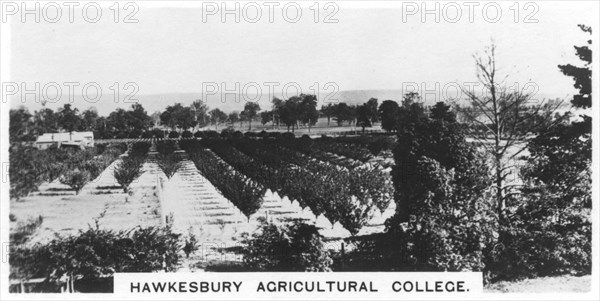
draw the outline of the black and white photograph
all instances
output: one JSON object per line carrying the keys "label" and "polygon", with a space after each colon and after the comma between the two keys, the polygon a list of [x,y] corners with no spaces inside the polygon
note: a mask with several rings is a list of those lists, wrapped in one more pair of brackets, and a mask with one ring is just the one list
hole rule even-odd
{"label": "black and white photograph", "polygon": [[217,299],[222,300],[398,300],[423,299],[600,300],[598,237],[598,133],[597,73],[600,1],[34,1],[2,1],[0,14],[1,150],[2,173],[0,218],[2,251],[1,300],[155,300],[166,298],[177,300]]}

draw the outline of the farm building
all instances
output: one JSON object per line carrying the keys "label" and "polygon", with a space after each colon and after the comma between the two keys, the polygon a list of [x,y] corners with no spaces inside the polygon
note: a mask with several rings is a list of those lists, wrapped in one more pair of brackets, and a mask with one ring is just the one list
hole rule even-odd
{"label": "farm building", "polygon": [[94,146],[94,137],[93,132],[63,132],[61,133],[46,133],[42,135],[37,137],[35,144],[38,149],[46,149],[52,145],[56,145],[58,147],[77,147],[81,148]]}

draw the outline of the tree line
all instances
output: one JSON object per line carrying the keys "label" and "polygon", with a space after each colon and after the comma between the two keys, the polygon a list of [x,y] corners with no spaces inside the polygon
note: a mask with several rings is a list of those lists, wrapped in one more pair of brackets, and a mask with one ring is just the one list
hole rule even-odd
{"label": "tree line", "polygon": [[211,109],[200,99],[187,106],[177,102],[166,107],[163,111],[149,114],[141,103],[132,104],[129,109],[118,108],[107,116],[100,116],[94,106],[81,111],[70,104],[66,104],[55,111],[50,108],[44,107],[31,113],[25,106],[10,110],[10,119],[9,132],[11,141],[33,141],[37,136],[47,133],[83,131],[92,131],[96,139],[129,138],[161,138],[165,136],[165,130],[180,132],[205,128],[210,129],[213,125],[216,132],[221,127],[234,127],[238,122],[240,127],[247,123],[248,131],[252,131],[252,122],[259,122],[264,126],[270,123],[273,128],[282,129],[293,132],[300,127],[309,129],[314,126],[320,118],[327,118],[327,126],[332,126],[332,121],[338,126],[356,126],[364,129],[372,126],[377,122],[381,122],[382,128],[393,132],[397,117],[398,103],[392,100],[386,100],[379,106],[377,98],[372,98],[362,104],[352,105],[343,102],[325,104],[318,108],[318,100],[315,95],[301,94],[285,100],[275,97],[270,104],[270,110],[261,110],[259,103],[247,102],[241,112],[235,111],[227,113],[218,108]]}

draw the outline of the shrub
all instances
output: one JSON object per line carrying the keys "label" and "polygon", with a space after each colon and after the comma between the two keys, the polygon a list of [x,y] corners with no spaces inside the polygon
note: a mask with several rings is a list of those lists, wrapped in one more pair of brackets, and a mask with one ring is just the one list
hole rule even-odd
{"label": "shrub", "polygon": [[141,138],[147,139],[151,138],[155,137],[154,136],[153,132],[149,131],[146,131],[142,133]]}
{"label": "shrub", "polygon": [[175,139],[180,137],[179,133],[175,131],[171,131],[168,135],[168,139],[169,138]]}
{"label": "shrub", "polygon": [[142,172],[142,162],[138,159],[133,159],[129,157],[125,157],[116,167],[114,171],[114,176],[117,181],[122,187],[124,192],[128,192],[129,186]]}
{"label": "shrub", "polygon": [[152,132],[154,137],[157,138],[164,138],[165,136],[165,134],[163,130],[159,129],[153,129]]}
{"label": "shrub", "polygon": [[156,148],[159,154],[166,156],[167,155],[174,153],[177,147],[176,146],[176,142],[174,141],[167,140],[163,141],[160,141],[156,143]]}
{"label": "shrub", "polygon": [[231,138],[234,132],[231,128],[226,128],[221,131],[220,137],[226,139]]}
{"label": "shrub", "polygon": [[206,138],[211,138],[215,139],[220,137],[218,132],[217,132],[213,130],[210,130],[205,132]]}
{"label": "shrub", "polygon": [[280,138],[285,141],[294,141],[295,139],[295,135],[293,133],[287,132],[285,133],[283,133]]}
{"label": "shrub", "polygon": [[267,138],[269,137],[269,133],[264,130],[262,130],[258,135],[258,137],[262,138],[265,139],[263,138]]}
{"label": "shrub", "polygon": [[108,144],[96,144],[94,147],[94,148],[96,151],[96,155],[102,155],[106,150],[108,146],[106,145]]}
{"label": "shrub", "polygon": [[169,179],[176,173],[180,166],[180,161],[177,154],[173,153],[169,153],[171,154],[160,154],[158,157],[158,164],[161,169]]}
{"label": "shrub", "polygon": [[145,228],[136,228],[129,231],[121,231],[117,232],[101,229],[96,224],[96,228],[91,228],[76,235],[65,237],[60,236],[45,244],[37,244],[31,247],[12,247],[10,256],[11,278],[25,279],[34,277],[47,278],[50,282],[67,275],[88,280],[97,280],[101,277],[111,276],[116,272],[154,272],[163,270],[168,272],[177,270],[181,262],[180,252],[181,248],[180,234],[173,233],[170,226],[162,228],[153,227]]}
{"label": "shrub", "polygon": [[187,258],[199,249],[199,246],[198,241],[194,233],[190,230],[188,236],[185,240],[183,248],[182,248]]}
{"label": "shrub", "polygon": [[232,138],[234,138],[239,139],[244,137],[243,133],[240,131],[235,131],[232,136]]}
{"label": "shrub", "polygon": [[388,138],[386,137],[378,137],[371,142],[367,144],[367,147],[372,154],[374,155],[378,155],[381,151],[385,150],[389,150],[393,148],[394,144],[394,142]]}
{"label": "shrub", "polygon": [[199,138],[205,138],[204,132],[202,131],[197,131],[194,133],[194,137]]}
{"label": "shrub", "polygon": [[29,239],[40,227],[44,219],[41,215],[36,218],[31,218],[24,222],[19,222],[15,229],[11,229],[9,236],[9,240],[11,245],[21,245],[29,240]]}
{"label": "shrub", "polygon": [[17,220],[16,216],[14,214],[10,213],[9,216],[10,223],[11,222],[16,222]]}
{"label": "shrub", "polygon": [[110,144],[110,147],[113,148],[117,149],[120,153],[124,153],[126,152],[128,148],[126,143],[117,143],[113,144]]}
{"label": "shrub", "polygon": [[92,176],[90,172],[86,170],[81,170],[77,168],[76,169],[68,171],[58,179],[61,183],[70,186],[74,190],[77,195],[83,187],[91,180],[92,180]]}
{"label": "shrub", "polygon": [[136,142],[131,145],[131,149],[129,152],[129,156],[133,158],[142,158],[146,156],[150,148],[151,144],[147,142]]}
{"label": "shrub", "polygon": [[262,219],[258,231],[253,234],[251,238],[246,240],[247,248],[244,249],[244,262],[250,269],[260,271],[330,271],[333,261],[325,247],[320,234],[315,226],[302,223],[292,223],[282,226],[267,223]]}
{"label": "shrub", "polygon": [[187,139],[192,138],[194,137],[192,132],[188,130],[187,130],[183,132],[181,136],[182,138],[186,138]]}
{"label": "shrub", "polygon": [[530,277],[541,277],[565,274],[583,275],[591,273],[592,261],[592,223],[591,210],[581,208],[576,205],[566,209],[560,205],[561,200],[555,194],[536,190],[536,192],[528,191],[516,200],[520,205],[510,217],[510,223],[500,229],[499,243],[490,256],[490,267],[492,280],[512,280]]}

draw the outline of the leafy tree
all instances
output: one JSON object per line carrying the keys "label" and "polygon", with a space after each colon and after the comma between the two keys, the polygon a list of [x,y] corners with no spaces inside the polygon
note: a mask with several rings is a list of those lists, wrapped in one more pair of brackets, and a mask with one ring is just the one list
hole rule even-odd
{"label": "leafy tree", "polygon": [[366,107],[369,119],[372,124],[379,121],[378,106],[378,99],[374,98],[370,98],[364,105]]}
{"label": "leafy tree", "polygon": [[388,132],[394,131],[396,129],[398,114],[399,107],[398,103],[392,100],[384,100],[379,107],[378,112],[381,120],[381,124],[382,128]]}
{"label": "leafy tree", "polygon": [[[263,125],[264,125],[270,122],[274,122],[273,121],[274,115],[273,111],[264,111],[260,113],[261,123]],[[275,124],[273,123],[273,127]]]}
{"label": "leafy tree", "polygon": [[251,126],[252,120],[256,117],[258,113],[261,109],[258,103],[252,102],[247,102],[242,113],[245,118],[248,122],[249,126],[248,130],[250,131],[251,130]]}
{"label": "leafy tree", "polygon": [[286,100],[280,108],[279,110],[280,118],[281,122],[287,126],[288,132],[291,126],[293,133],[300,117],[300,108],[301,98],[298,96],[293,96]]}
{"label": "leafy tree", "polygon": [[325,247],[321,236],[315,226],[302,223],[292,223],[282,226],[266,223],[264,218],[259,228],[251,237],[244,242],[248,245],[244,250],[244,263],[253,270],[262,271],[331,271],[331,266],[333,261]]}
{"label": "leafy tree", "polygon": [[61,128],[70,133],[71,133],[78,128],[81,122],[81,117],[80,119],[78,108],[72,109],[70,104],[65,104],[63,108],[59,109],[58,114],[58,121]]}
{"label": "leafy tree", "polygon": [[348,122],[350,125],[353,122],[356,116],[356,108],[347,104],[342,102],[343,103],[339,103],[334,106],[334,115],[333,113],[334,118],[338,125],[339,126],[341,126],[344,122]]}
{"label": "leafy tree", "polygon": [[284,105],[284,101],[276,97],[275,96],[272,100],[272,110],[273,114],[272,115],[273,121],[273,125],[279,127],[280,121],[280,111],[283,105]]}
{"label": "leafy tree", "polygon": [[94,131],[96,130],[97,120],[99,116],[96,109],[94,107],[90,107],[90,108],[82,112],[81,117],[81,122],[79,126],[79,130],[82,131]]}
{"label": "leafy tree", "polygon": [[207,125],[209,120],[208,109],[209,111],[209,109],[205,102],[199,99],[192,103],[192,108],[194,115],[195,120],[199,128],[201,128]]}
{"label": "leafy tree", "polygon": [[311,95],[301,94],[300,96],[301,100],[299,105],[300,113],[299,119],[304,125],[308,125],[310,131],[311,126],[314,126],[318,120],[319,114],[316,108],[317,104],[317,99],[315,95]]}
{"label": "leafy tree", "polygon": [[322,106],[320,111],[327,119],[327,125],[329,128],[331,118],[334,114],[334,108],[335,108],[334,104],[330,103],[326,105],[324,105]]}
{"label": "leafy tree", "polygon": [[131,130],[144,131],[152,127],[154,124],[153,118],[149,116],[146,111],[141,104],[137,103],[131,105],[131,110],[127,112],[128,123]]}
{"label": "leafy tree", "polygon": [[356,109],[356,119],[357,125],[362,127],[363,133],[366,127],[371,127],[374,123],[378,121],[378,114],[377,110],[378,106],[378,99],[372,98],[367,102],[358,106]]}
{"label": "leafy tree", "polygon": [[37,135],[41,135],[45,133],[50,133],[58,131],[58,117],[56,113],[52,109],[48,108],[43,108],[38,111],[34,111],[33,122],[34,130]]}
{"label": "leafy tree", "polygon": [[226,113],[217,108],[213,109],[214,110],[209,111],[210,119],[211,123],[215,125],[215,130],[218,130],[218,126],[221,122],[222,123],[226,122],[227,118],[228,117]]}
{"label": "leafy tree", "polygon": [[451,111],[451,106],[443,102],[437,102],[431,109],[431,118],[437,120],[445,121],[448,122],[453,123],[457,121],[456,114]]}
{"label": "leafy tree", "polygon": [[126,110],[125,110],[121,108],[117,108],[115,111],[111,112],[107,118],[106,122],[110,132],[115,133],[115,134],[122,131],[127,131],[128,129],[128,119],[127,115]]}
{"label": "leafy tree", "polygon": [[361,127],[362,127],[363,134],[364,132],[366,127],[370,127],[372,126],[371,119],[370,108],[365,104],[362,105],[358,106],[357,111],[357,125]]}
{"label": "leafy tree", "polygon": [[235,126],[233,125],[240,120],[239,113],[234,111],[228,114],[228,119],[231,124],[231,126]]}
{"label": "leafy tree", "polygon": [[196,125],[196,118],[199,118],[193,111],[192,107],[185,107],[179,103],[167,107],[164,112],[160,115],[161,123],[162,124],[174,130],[177,128],[184,130],[186,130]]}
{"label": "leafy tree", "polygon": [[21,107],[17,109],[11,109],[9,119],[9,136],[11,141],[21,141],[31,130],[30,120],[32,116],[29,112],[25,107]]}
{"label": "leafy tree", "polygon": [[398,131],[402,130],[405,128],[410,128],[410,127],[420,123],[422,120],[427,119],[427,113],[425,108],[424,108],[421,96],[415,92],[412,92],[404,94],[402,104],[398,110],[397,122],[396,126]]}

